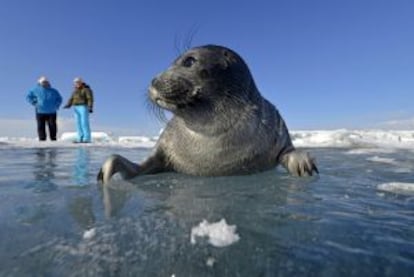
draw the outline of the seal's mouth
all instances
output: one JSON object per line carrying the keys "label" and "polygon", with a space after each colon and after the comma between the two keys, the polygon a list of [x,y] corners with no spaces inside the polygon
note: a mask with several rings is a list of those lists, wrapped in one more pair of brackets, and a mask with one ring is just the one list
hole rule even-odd
{"label": "seal's mouth", "polygon": [[[149,96],[152,101],[157,105],[162,108],[172,111],[179,110],[177,109],[182,109],[191,104],[187,102],[185,98],[183,99],[174,94],[174,95],[163,96],[155,87],[151,86],[149,89]],[[186,95],[190,92],[189,91],[185,91],[179,94]]]}
{"label": "seal's mouth", "polygon": [[183,108],[187,105],[183,104],[182,104],[170,102],[167,100],[159,98],[158,97],[155,101],[156,104],[161,107],[171,111]]}

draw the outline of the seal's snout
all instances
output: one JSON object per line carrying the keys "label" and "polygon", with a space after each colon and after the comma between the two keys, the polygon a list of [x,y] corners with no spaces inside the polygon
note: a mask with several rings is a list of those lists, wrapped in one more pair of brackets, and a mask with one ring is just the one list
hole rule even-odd
{"label": "seal's snout", "polygon": [[162,108],[173,111],[184,108],[191,104],[193,96],[195,96],[193,92],[194,90],[194,85],[188,80],[179,76],[173,76],[166,74],[162,74],[154,78],[151,82],[148,92],[150,98],[154,103]]}
{"label": "seal's snout", "polygon": [[175,100],[180,101],[187,98],[191,94],[194,89],[193,83],[184,78],[180,77],[176,77],[174,78],[161,76],[152,80],[151,85],[156,91],[159,97],[168,99],[170,102]]}
{"label": "seal's snout", "polygon": [[158,93],[154,86],[151,85],[148,90],[148,94],[151,100],[155,102],[156,102],[156,100],[158,97]]}

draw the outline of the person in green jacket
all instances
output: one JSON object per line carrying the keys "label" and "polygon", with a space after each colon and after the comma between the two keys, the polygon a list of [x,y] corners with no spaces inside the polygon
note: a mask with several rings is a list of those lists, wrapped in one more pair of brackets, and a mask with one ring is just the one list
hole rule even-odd
{"label": "person in green jacket", "polygon": [[94,103],[93,93],[89,85],[87,85],[80,77],[74,78],[74,90],[72,94],[64,108],[74,107],[74,112],[77,130],[77,139],[74,141],[77,143],[91,143],[91,134],[89,120],[89,114],[93,112],[93,101]]}

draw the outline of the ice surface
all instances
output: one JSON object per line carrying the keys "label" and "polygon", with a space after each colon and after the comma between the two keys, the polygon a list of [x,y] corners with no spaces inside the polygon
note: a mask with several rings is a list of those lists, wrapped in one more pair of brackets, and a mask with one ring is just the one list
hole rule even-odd
{"label": "ice surface", "polygon": [[[115,182],[104,189],[96,181],[96,175],[104,159],[113,151],[137,161],[149,155],[149,149],[129,148],[139,142],[119,142],[119,138],[111,135],[112,142],[95,142],[84,146],[61,141],[41,143],[33,139],[15,143],[35,148],[15,147],[9,140],[0,146],[0,231],[0,276],[253,276],[305,276],[313,272],[333,276],[383,276],[385,268],[389,276],[411,276],[414,268],[413,196],[414,186],[414,156],[411,149],[385,148],[316,148],[310,150],[316,158],[322,174],[317,178],[296,178],[275,170],[252,175],[208,178],[171,173],[139,177],[127,182]],[[225,245],[234,242],[229,247],[217,247],[212,244]],[[60,148],[42,148],[44,145],[55,145]],[[395,161],[397,165],[382,163],[387,161]],[[347,152],[361,149],[352,156]]]}
{"label": "ice surface", "polygon": [[196,243],[196,237],[207,237],[210,244],[217,247],[223,247],[228,246],[236,242],[240,239],[239,235],[235,232],[237,227],[234,225],[228,225],[225,219],[222,219],[218,222],[210,223],[204,219],[198,226],[192,228],[191,233],[191,243],[194,244]]}

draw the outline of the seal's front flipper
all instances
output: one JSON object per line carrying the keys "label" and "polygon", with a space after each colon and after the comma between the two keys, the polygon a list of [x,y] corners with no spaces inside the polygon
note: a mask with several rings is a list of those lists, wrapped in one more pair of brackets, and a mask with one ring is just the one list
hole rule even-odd
{"label": "seal's front flipper", "polygon": [[168,167],[165,163],[164,155],[162,155],[161,151],[157,151],[156,153],[148,158],[143,163],[139,164],[134,163],[123,157],[119,155],[112,155],[105,161],[100,170],[97,176],[98,181],[104,184],[108,183],[113,175],[117,173],[120,173],[123,179],[130,179],[135,177],[139,175],[148,174],[153,174],[168,171]]}
{"label": "seal's front flipper", "polygon": [[317,167],[313,158],[306,152],[295,150],[283,155],[281,159],[281,163],[289,172],[291,174],[295,176],[312,176],[314,172],[319,174]]}
{"label": "seal's front flipper", "polygon": [[121,174],[122,178],[129,179],[139,175],[140,171],[140,167],[136,164],[123,157],[119,155],[114,154],[109,157],[104,163],[101,168],[97,176],[98,181],[104,184],[108,183],[112,176],[117,173]]}

